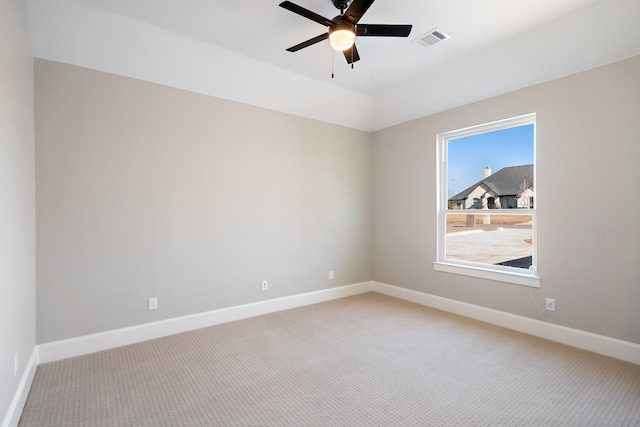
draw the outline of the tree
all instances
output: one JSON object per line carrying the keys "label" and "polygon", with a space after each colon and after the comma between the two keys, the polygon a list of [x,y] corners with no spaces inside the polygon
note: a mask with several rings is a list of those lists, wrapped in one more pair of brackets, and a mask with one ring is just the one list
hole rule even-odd
{"label": "tree", "polygon": [[517,198],[522,200],[522,207],[527,209],[530,208],[530,199],[526,194],[530,187],[530,186],[525,178],[521,184],[520,183],[519,189],[520,191]]}

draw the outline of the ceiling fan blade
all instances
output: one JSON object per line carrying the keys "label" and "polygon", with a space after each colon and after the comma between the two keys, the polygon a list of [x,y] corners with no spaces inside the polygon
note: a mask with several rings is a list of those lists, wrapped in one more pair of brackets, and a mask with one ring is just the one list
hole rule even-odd
{"label": "ceiling fan blade", "polygon": [[283,1],[279,6],[297,14],[307,18],[325,26],[330,26],[335,25],[333,21],[318,14],[293,3],[289,1]]}
{"label": "ceiling fan blade", "polygon": [[394,37],[408,37],[412,29],[412,25],[383,25],[385,24],[375,25],[361,24],[357,26],[356,33],[357,36],[371,36]]}
{"label": "ceiling fan blade", "polygon": [[352,2],[345,12],[343,16],[344,20],[349,24],[354,25],[358,22],[375,0],[353,0]]}
{"label": "ceiling fan blade", "polygon": [[302,49],[322,41],[327,39],[329,35],[328,36],[328,32],[323,34],[315,37],[299,44],[291,47],[287,49],[286,50],[290,52],[295,52]]}
{"label": "ceiling fan blade", "polygon": [[352,47],[344,51],[343,52],[343,53],[348,64],[352,64],[353,63],[360,60],[360,59],[355,43]]}

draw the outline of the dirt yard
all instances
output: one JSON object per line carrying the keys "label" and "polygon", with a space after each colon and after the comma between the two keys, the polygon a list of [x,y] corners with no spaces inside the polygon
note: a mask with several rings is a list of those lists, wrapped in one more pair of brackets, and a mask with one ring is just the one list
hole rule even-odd
{"label": "dirt yard", "polygon": [[[475,225],[483,225],[483,214],[447,214],[447,233],[464,231],[473,229],[476,227],[467,227],[467,215],[475,215]],[[491,225],[501,226],[502,225],[515,225],[522,224],[532,221],[532,215],[509,215],[491,214]],[[483,227],[487,231],[491,230],[491,228]]]}

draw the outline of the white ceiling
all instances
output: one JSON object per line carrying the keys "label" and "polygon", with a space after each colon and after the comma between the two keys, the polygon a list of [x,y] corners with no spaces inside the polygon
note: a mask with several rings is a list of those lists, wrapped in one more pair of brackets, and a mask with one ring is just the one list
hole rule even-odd
{"label": "white ceiling", "polygon": [[[34,56],[94,68],[349,126],[369,130],[377,129],[481,99],[640,54],[640,0],[376,0],[359,22],[371,24],[413,24],[409,38],[358,38],[357,43],[361,59],[352,71],[339,51],[332,55],[335,78],[331,79],[332,53],[328,40],[294,53],[286,52],[286,48],[325,32],[327,28],[277,6],[281,0],[27,0]],[[293,0],[298,4],[330,19],[339,13],[330,0]],[[428,48],[419,47],[412,41],[437,26],[452,38]],[[334,116],[321,109],[336,110]],[[334,107],[337,99],[344,108]]]}

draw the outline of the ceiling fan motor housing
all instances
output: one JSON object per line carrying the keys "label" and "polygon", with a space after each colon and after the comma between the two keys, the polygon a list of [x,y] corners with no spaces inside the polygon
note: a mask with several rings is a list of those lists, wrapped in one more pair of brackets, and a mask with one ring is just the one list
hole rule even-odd
{"label": "ceiling fan motor housing", "polygon": [[332,0],[332,1],[334,5],[337,9],[341,10],[341,12],[345,10],[349,6],[350,0]]}

